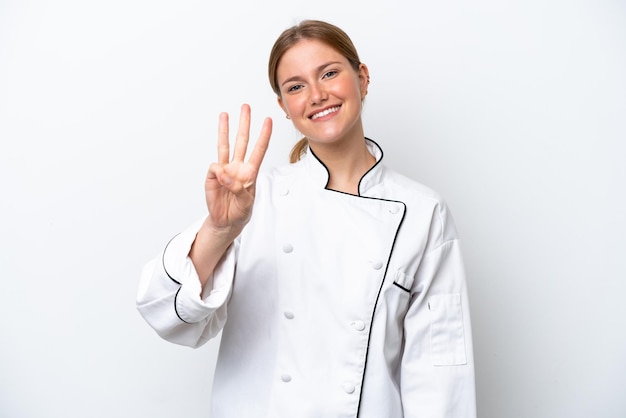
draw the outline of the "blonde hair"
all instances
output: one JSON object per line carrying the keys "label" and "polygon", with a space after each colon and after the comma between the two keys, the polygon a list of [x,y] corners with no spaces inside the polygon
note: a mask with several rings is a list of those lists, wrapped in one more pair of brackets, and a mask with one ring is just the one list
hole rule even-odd
{"label": "blonde hair", "polygon": [[[334,49],[346,58],[354,70],[358,72],[361,64],[357,51],[353,43],[347,34],[341,29],[327,22],[316,20],[304,20],[302,22],[283,31],[274,44],[271,51],[268,66],[268,75],[270,84],[274,92],[281,98],[281,93],[277,78],[277,69],[281,58],[286,51],[303,39],[311,39],[320,41]],[[295,144],[290,153],[290,163],[298,162],[308,147],[308,140],[305,136]]]}

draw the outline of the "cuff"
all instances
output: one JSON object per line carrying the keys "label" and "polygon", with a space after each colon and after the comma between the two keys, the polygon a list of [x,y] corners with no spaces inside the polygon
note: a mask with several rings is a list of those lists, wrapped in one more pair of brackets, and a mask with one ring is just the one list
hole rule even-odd
{"label": "cuff", "polygon": [[226,303],[231,292],[235,267],[235,244],[230,246],[216,267],[203,292],[200,281],[192,261],[188,255],[196,235],[202,224],[203,220],[195,223],[190,227],[172,239],[164,251],[162,259],[164,269],[168,277],[181,286],[176,294],[175,303],[176,313],[181,320],[187,323],[195,323],[200,322]]}

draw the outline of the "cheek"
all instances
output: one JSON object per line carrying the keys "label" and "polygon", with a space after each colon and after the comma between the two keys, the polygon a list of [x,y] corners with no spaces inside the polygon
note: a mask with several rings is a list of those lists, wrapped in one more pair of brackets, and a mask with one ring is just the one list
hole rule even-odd
{"label": "cheek", "polygon": [[283,100],[283,104],[285,108],[290,114],[293,113],[297,113],[301,110],[303,106],[303,100],[297,97],[287,97],[289,98]]}
{"label": "cheek", "polygon": [[362,89],[358,79],[351,78],[351,79],[344,80],[341,84],[337,86],[337,94],[340,94],[346,97],[360,97],[361,95]]}

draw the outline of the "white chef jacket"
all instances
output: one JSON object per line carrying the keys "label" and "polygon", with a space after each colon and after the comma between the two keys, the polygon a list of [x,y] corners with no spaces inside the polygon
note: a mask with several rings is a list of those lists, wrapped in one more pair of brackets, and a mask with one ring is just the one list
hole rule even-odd
{"label": "white chef jacket", "polygon": [[304,418],[337,417],[383,418],[475,418],[474,368],[467,287],[457,234],[446,204],[435,192],[383,166],[380,146],[368,139],[367,146],[378,162],[360,181],[358,196],[326,189],[329,172],[310,149],[299,162],[259,174],[252,219],[224,255],[203,291],[188,253],[201,221],[172,239],[160,256],[147,264],[142,273],[137,299],[139,312],[160,336],[175,343],[197,348],[223,330],[211,401],[211,418]]}

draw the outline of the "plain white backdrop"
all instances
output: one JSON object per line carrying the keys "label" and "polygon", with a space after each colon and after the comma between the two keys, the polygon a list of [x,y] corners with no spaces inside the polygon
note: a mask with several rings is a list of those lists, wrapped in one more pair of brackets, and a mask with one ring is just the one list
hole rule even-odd
{"label": "plain white backdrop", "polygon": [[265,167],[286,163],[288,150],[299,137],[277,106],[266,77],[266,63],[272,42],[282,30],[304,18],[323,18],[344,28],[352,37],[373,78],[364,114],[367,135],[383,145],[386,163],[442,193],[451,207],[462,239],[469,280],[476,358],[479,417],[486,418],[617,418],[626,416],[626,121],[626,4],[619,0],[407,1],[300,2],[283,0],[185,1],[112,0],[108,2],[4,0],[0,5],[0,416],[15,418],[64,417],[206,417],[218,340],[194,351],[161,341],[134,309],[135,294],[141,266],[160,251],[170,237],[204,214],[203,177],[214,157],[218,113],[229,110],[235,120],[241,103],[251,103],[255,134],[264,116],[273,116],[276,125]]}

